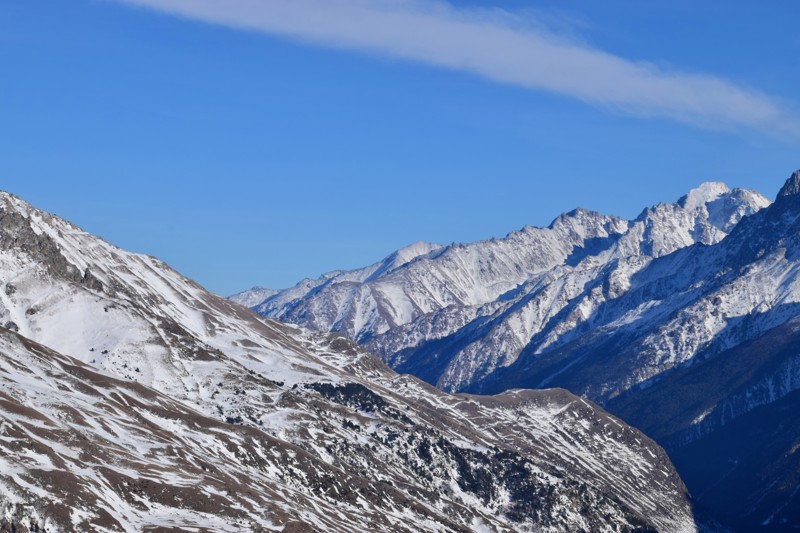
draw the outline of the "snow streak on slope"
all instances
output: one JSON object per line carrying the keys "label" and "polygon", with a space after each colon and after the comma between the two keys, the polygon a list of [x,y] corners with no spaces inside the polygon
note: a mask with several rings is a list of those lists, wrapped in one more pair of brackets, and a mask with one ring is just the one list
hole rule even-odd
{"label": "snow streak on slope", "polygon": [[[140,530],[149,527],[196,527],[202,530],[281,529],[286,526],[336,531],[551,531],[580,530],[625,532],[645,528],[669,531],[695,531],[683,485],[662,450],[643,435],[566,391],[512,392],[492,398],[447,395],[408,376],[399,376],[345,339],[321,335],[262,319],[244,308],[210,294],[154,258],[124,252],[7,194],[0,199],[0,255],[2,322],[9,331],[0,334],[0,390],[4,423],[0,436],[9,467],[0,487],[6,522],[48,524],[51,529]],[[417,254],[437,254],[422,246],[385,264],[387,273]],[[72,497],[48,481],[63,477]],[[199,483],[208,491],[187,490]]]}

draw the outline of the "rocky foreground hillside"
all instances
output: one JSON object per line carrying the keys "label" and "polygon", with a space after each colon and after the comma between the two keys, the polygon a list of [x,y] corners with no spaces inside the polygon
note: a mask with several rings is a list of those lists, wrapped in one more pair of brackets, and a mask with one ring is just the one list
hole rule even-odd
{"label": "rocky foreground hillside", "polygon": [[6,193],[0,196],[0,396],[0,530],[29,531],[537,531],[696,531],[684,486],[661,447],[590,402],[559,389],[508,392],[495,396],[449,395],[413,377],[399,375],[344,338],[279,324],[209,293],[154,258],[127,253]]}

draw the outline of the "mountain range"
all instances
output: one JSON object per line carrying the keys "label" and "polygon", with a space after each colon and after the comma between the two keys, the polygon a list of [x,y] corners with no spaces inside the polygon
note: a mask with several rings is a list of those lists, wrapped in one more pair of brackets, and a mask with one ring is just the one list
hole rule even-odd
{"label": "mountain range", "polygon": [[[559,532],[697,532],[686,488],[661,446],[596,405],[563,389],[510,390],[491,396],[446,393],[410,375],[400,375],[362,348],[338,334],[320,333],[258,316],[245,307],[212,294],[153,257],[126,252],[7,193],[0,193],[0,526],[0,531],[226,531]],[[379,277],[398,268],[427,245],[397,254],[371,273]]]}
{"label": "mountain range", "polygon": [[773,203],[754,191],[731,189],[719,182],[704,183],[674,203],[651,206],[631,221],[576,208],[543,228],[526,227],[501,239],[446,246],[417,244],[365,269],[327,274],[316,280],[305,280],[288,290],[265,293],[261,302],[251,290],[233,297],[264,315],[320,331],[340,332],[368,349],[397,371],[411,373],[441,389],[455,392],[494,393],[521,388],[563,387],[602,406],[662,444],[673,459],[700,510],[737,531],[788,531],[800,529],[800,431],[795,416],[800,386],[800,170],[789,178]]}

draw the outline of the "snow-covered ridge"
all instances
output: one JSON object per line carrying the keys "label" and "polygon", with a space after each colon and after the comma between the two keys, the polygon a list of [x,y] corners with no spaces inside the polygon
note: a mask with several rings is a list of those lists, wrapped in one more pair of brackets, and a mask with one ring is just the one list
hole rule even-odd
{"label": "snow-covered ridge", "polygon": [[209,293],[154,258],[123,251],[10,195],[0,195],[0,372],[0,526],[47,526],[49,531],[128,531],[172,527],[220,531],[305,529],[331,531],[550,531],[579,530],[626,532],[642,529],[695,532],[683,485],[663,451],[649,439],[593,405],[561,390],[514,391],[495,397],[451,396],[408,376],[400,376],[346,339],[265,320],[243,307]]}
{"label": "snow-covered ridge", "polygon": [[256,307],[260,313],[292,322],[301,322],[314,329],[337,331],[356,339],[365,339],[410,322],[422,315],[452,305],[480,305],[492,301],[514,288],[534,274],[547,270],[569,258],[575,248],[598,239],[612,238],[627,229],[625,222],[613,217],[605,217],[582,210],[576,210],[569,215],[556,219],[549,228],[527,228],[510,234],[504,239],[494,239],[470,245],[452,245],[445,248],[436,248],[401,265],[385,269],[381,267],[393,257],[364,269],[330,274],[313,281],[306,280],[267,299]]}
{"label": "snow-covered ridge", "polygon": [[[338,331],[366,346],[394,368],[417,375],[448,390],[469,389],[497,368],[512,364],[524,349],[540,352],[568,340],[602,302],[627,292],[636,273],[653,259],[697,243],[708,244],[719,242],[741,218],[758,211],[771,203],[756,192],[739,189],[730,190],[723,182],[708,182],[691,191],[674,204],[661,204],[645,209],[635,220],[627,221],[580,209],[559,216],[546,228],[526,227],[503,238],[450,247],[422,256],[384,275],[363,275],[362,271],[340,272],[271,295],[253,307],[260,314],[323,331]],[[253,293],[238,295],[239,301],[255,302]],[[429,353],[428,343],[436,343],[435,352]]]}

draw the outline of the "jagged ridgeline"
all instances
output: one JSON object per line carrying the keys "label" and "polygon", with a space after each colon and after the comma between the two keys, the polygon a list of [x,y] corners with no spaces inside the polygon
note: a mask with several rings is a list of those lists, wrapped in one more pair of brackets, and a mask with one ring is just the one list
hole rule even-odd
{"label": "jagged ridgeline", "polygon": [[415,245],[365,269],[329,274],[285,290],[235,295],[262,314],[322,331],[338,331],[363,345],[398,371],[411,373],[444,390],[490,394],[515,388],[562,387],[597,402],[657,440],[671,453],[699,508],[739,530],[776,531],[800,527],[800,429],[791,413],[800,399],[800,340],[797,336],[800,313],[800,171],[792,175],[773,203],[754,191],[730,188],[717,182],[703,184],[674,203],[649,207],[631,221],[579,209],[560,216],[547,228],[525,228],[502,239],[446,247]]}
{"label": "jagged ridgeline", "polygon": [[[328,273],[316,280],[305,280],[285,291],[250,290],[231,298],[251,306],[261,314],[321,331],[336,331],[360,343],[398,370],[412,373],[445,390],[473,390],[496,370],[514,363],[522,352],[546,353],[571,339],[601,304],[627,291],[637,273],[653,259],[696,244],[712,245],[723,239],[742,217],[756,212],[771,203],[758,193],[741,189],[729,190],[723,183],[705,183],[673,204],[662,204],[646,209],[632,222],[581,209],[560,216],[545,228],[526,227],[503,238],[445,247],[419,243],[394,253],[379,263],[360,270]],[[255,298],[268,295],[262,302],[253,304]]]}
{"label": "jagged ridgeline", "polygon": [[495,396],[449,395],[411,376],[397,374],[367,352],[341,336],[322,334],[261,318],[244,307],[211,294],[156,259],[126,252],[4,193],[0,197],[0,303],[0,447],[0,531],[199,531],[596,532],[697,531],[685,488],[665,452],[651,440],[592,403],[562,390],[511,391]]}

